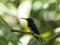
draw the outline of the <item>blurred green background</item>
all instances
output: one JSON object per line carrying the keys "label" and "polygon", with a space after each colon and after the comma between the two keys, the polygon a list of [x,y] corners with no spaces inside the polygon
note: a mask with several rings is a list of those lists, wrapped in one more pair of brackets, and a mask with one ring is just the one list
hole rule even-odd
{"label": "blurred green background", "polygon": [[[34,21],[39,30],[40,34],[40,37],[41,35],[44,39],[48,39],[55,35],[56,33],[60,32],[60,0],[0,0],[0,45],[46,45],[45,42],[41,42],[41,43],[36,40],[33,36],[21,33],[15,32],[11,32],[11,28],[14,30],[21,30],[25,31],[26,29],[25,30],[26,22],[25,20],[20,20],[20,18],[32,18]],[[60,37],[59,37],[54,40],[53,41],[51,44],[52,45],[60,45]]]}

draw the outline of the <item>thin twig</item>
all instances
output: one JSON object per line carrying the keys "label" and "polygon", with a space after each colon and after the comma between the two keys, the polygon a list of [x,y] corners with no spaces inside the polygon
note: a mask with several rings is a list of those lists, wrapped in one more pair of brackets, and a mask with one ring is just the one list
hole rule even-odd
{"label": "thin twig", "polygon": [[35,36],[41,39],[41,41],[47,42],[45,43],[48,45],[50,45],[52,42],[54,40],[58,37],[60,36],[60,33],[59,33],[52,37],[47,40],[42,37],[39,35],[32,32],[27,32],[19,30],[10,30],[13,32],[17,32],[27,34]]}
{"label": "thin twig", "polygon": [[54,36],[47,40],[50,42],[51,42],[56,39],[56,38],[60,36],[60,32],[54,35]]}
{"label": "thin twig", "polygon": [[19,30],[10,30],[13,32],[17,32],[27,34],[35,36],[41,39],[42,42],[44,39],[45,38],[43,38],[39,35],[32,32],[28,32]]}
{"label": "thin twig", "polygon": [[0,19],[4,22],[6,26],[8,26],[9,29],[11,29],[11,28],[8,24],[2,17],[0,14]]}

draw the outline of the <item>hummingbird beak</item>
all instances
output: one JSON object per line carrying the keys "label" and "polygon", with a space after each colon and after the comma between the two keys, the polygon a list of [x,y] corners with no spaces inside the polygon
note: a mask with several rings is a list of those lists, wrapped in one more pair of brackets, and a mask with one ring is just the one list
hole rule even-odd
{"label": "hummingbird beak", "polygon": [[19,18],[21,19],[25,19],[26,21],[26,18]]}

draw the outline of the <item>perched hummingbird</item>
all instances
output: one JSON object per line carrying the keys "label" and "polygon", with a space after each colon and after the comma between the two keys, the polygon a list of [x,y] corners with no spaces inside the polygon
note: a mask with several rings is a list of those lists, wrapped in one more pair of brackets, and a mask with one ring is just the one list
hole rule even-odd
{"label": "perched hummingbird", "polygon": [[[33,19],[29,18],[20,18],[23,19],[27,20],[28,24],[28,27],[31,28],[31,32],[35,33],[36,34],[40,35],[40,34],[37,27],[34,22]],[[35,35],[34,37],[38,40],[39,40]]]}

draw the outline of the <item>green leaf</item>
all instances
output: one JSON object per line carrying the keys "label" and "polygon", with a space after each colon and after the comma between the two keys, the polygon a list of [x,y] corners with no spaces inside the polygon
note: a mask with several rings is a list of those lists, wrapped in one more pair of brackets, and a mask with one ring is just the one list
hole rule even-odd
{"label": "green leaf", "polygon": [[56,14],[56,20],[60,20],[60,11],[57,11]]}
{"label": "green leaf", "polygon": [[48,38],[51,34],[50,32],[46,32],[40,35],[44,38]]}

